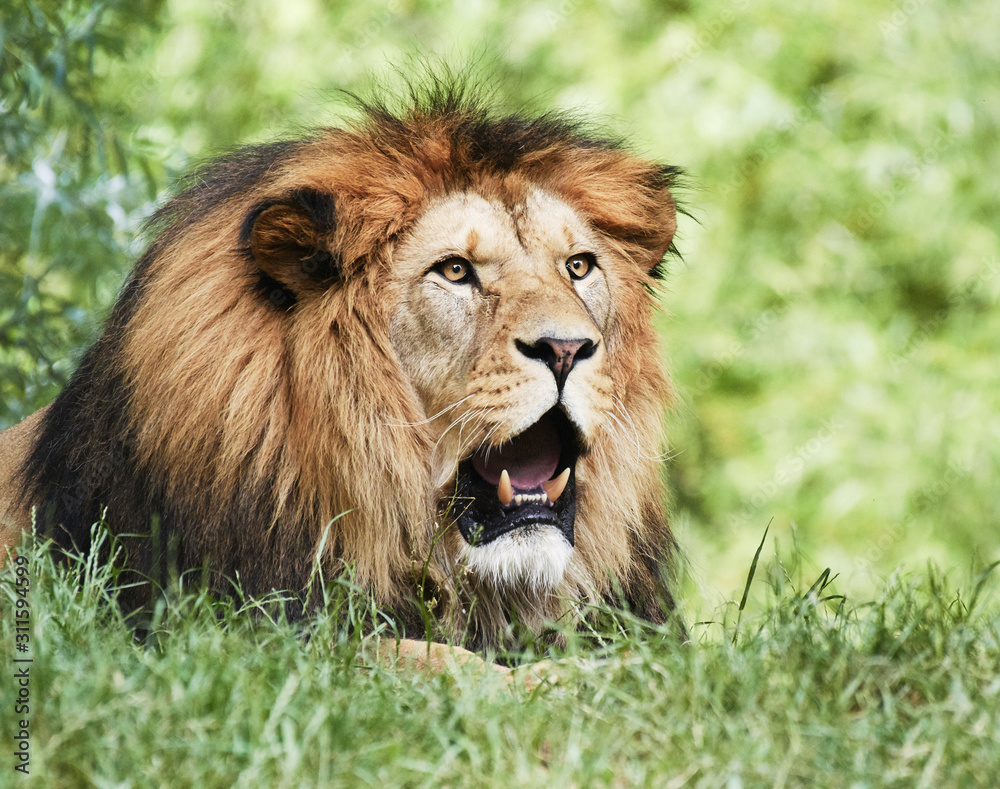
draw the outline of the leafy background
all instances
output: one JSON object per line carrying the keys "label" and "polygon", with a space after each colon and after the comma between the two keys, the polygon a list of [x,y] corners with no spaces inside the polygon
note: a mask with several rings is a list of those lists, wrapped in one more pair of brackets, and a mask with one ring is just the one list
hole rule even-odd
{"label": "leafy background", "polygon": [[1000,397],[997,352],[1000,335],[1000,199],[994,183],[1000,162],[1000,6],[987,0],[874,2],[819,0],[796,6],[775,2],[622,0],[321,2],[317,0],[110,0],[102,2],[0,0],[0,427],[51,401],[96,333],[131,262],[142,248],[137,229],[179,176],[196,161],[241,143],[272,139],[343,119],[342,89],[368,91],[379,80],[393,85],[392,62],[406,69],[416,53],[458,63],[474,61],[508,107],[579,109],[633,140],[637,150],[684,168],[690,175],[678,240],[682,252],[661,295],[660,329],[682,400],[671,419],[671,458],[665,469],[673,494],[674,525],[689,557],[688,606],[710,608],[736,595],[766,524],[793,571],[809,575],[830,566],[848,594],[864,594],[901,565],[936,564],[977,571],[998,555]]}

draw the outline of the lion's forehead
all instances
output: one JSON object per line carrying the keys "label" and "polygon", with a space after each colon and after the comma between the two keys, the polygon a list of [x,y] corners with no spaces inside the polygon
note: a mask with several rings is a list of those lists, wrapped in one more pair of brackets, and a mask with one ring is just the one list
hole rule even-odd
{"label": "lion's forehead", "polygon": [[585,248],[590,250],[601,245],[599,235],[572,206],[551,193],[531,186],[520,201],[510,204],[475,191],[467,191],[441,196],[430,202],[396,251],[396,264],[404,278],[421,275],[429,264],[453,255],[468,259],[487,269],[516,268],[526,272],[541,273],[560,257]]}

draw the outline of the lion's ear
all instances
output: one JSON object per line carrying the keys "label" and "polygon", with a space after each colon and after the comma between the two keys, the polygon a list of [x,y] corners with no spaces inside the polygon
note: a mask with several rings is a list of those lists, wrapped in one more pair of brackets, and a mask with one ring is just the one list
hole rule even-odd
{"label": "lion's ear", "polygon": [[647,226],[649,230],[643,243],[650,251],[654,264],[650,272],[654,277],[660,277],[662,273],[662,259],[670,249],[677,227],[677,208],[671,189],[675,184],[680,173],[675,167],[663,167],[658,174],[651,214]]}
{"label": "lion's ear", "polygon": [[287,292],[288,300],[292,303],[305,293],[324,290],[340,277],[339,260],[331,244],[336,226],[336,214],[333,196],[315,190],[300,189],[281,199],[262,203],[251,212],[245,221],[241,235],[241,244],[249,253],[263,277]]}

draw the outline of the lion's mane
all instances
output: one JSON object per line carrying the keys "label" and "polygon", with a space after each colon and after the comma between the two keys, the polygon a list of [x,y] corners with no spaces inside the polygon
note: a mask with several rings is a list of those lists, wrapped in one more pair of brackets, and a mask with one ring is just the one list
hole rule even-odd
{"label": "lion's mane", "polygon": [[[408,611],[420,581],[454,615],[471,586],[457,583],[437,541],[448,519],[429,461],[436,439],[396,359],[388,332],[394,300],[390,252],[432,198],[460,189],[509,198],[530,183],[562,197],[649,274],[614,292],[619,322],[607,340],[616,392],[633,423],[605,433],[581,461],[576,569],[568,587],[542,602],[523,589],[479,606],[482,619],[459,623],[479,643],[497,643],[512,614],[531,621],[560,613],[560,595],[581,598],[612,597],[657,622],[671,604],[661,570],[672,548],[657,457],[662,450],[661,421],[670,392],[651,322],[651,289],[676,225],[669,190],[677,171],[632,155],[621,143],[588,133],[576,122],[553,114],[536,118],[497,115],[466,90],[436,83],[398,112],[379,102],[361,102],[362,120],[351,129],[328,128],[304,139],[250,147],[206,165],[150,221],[156,237],[129,277],[102,333],[45,417],[22,474],[25,500],[36,505],[40,526],[64,547],[88,551],[92,524],[104,514],[127,551],[127,567],[158,585],[173,570],[207,570],[216,581],[237,579],[245,593],[304,589],[316,556],[331,576],[351,564],[356,582],[389,608]],[[147,602],[150,585],[124,591],[127,604]],[[279,266],[290,259],[310,263],[288,276]]]}

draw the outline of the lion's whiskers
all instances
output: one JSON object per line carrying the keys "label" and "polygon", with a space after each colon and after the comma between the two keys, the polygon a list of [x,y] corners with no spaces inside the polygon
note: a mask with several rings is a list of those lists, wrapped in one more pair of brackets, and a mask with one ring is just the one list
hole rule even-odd
{"label": "lion's whiskers", "polygon": [[475,430],[479,430],[484,420],[491,411],[496,410],[491,406],[484,406],[472,409],[452,420],[448,426],[442,433],[435,443],[434,448],[435,452],[439,449],[446,436],[454,427],[459,426],[458,439],[459,445],[464,445],[463,434],[464,430],[475,420]]}
{"label": "lion's whiskers", "polygon": [[[488,431],[479,444],[475,452],[479,452],[496,433],[501,427],[503,423],[502,420],[498,420]],[[486,447],[486,451],[484,457],[484,461],[488,462],[490,452],[493,447],[490,445]],[[509,407],[503,410],[509,410]]]}
{"label": "lion's whiskers", "polygon": [[[643,459],[643,454],[638,440],[638,436],[631,434],[627,427],[613,410],[604,409],[604,413],[611,418],[614,422],[620,428],[620,432],[616,430],[612,432],[620,437],[623,442],[634,444],[636,451],[636,455],[638,459]],[[607,427],[612,427],[611,423],[606,423]]]}
{"label": "lion's whiskers", "polygon": [[442,409],[435,414],[419,421],[413,422],[401,422],[389,423],[395,427],[412,427],[425,425],[437,419],[467,400],[475,394],[471,393]]}
{"label": "lion's whiskers", "polygon": [[[621,429],[620,438],[635,445],[637,458],[659,462],[669,459],[672,455],[666,452],[655,455],[647,455],[642,450],[638,430],[625,405],[616,395],[612,394],[614,405],[614,410],[603,409],[603,413],[612,419]],[[620,435],[612,423],[606,421],[605,426],[612,435]],[[615,410],[619,410],[628,422],[628,426],[616,415]]]}

